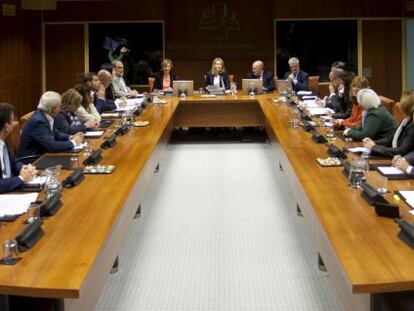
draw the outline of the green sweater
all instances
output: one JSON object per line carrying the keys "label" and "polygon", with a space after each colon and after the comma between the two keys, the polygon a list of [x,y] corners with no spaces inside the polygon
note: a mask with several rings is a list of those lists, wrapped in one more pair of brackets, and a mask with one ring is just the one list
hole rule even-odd
{"label": "green sweater", "polygon": [[392,116],[383,106],[378,106],[380,107],[368,110],[365,119],[364,125],[349,131],[347,136],[351,137],[355,140],[361,140],[366,137],[376,140],[388,137],[394,135],[395,132],[398,126],[396,120]]}

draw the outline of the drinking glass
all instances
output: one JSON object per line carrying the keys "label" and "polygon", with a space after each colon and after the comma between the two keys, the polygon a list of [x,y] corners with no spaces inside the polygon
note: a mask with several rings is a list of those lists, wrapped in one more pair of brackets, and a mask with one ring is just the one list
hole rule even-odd
{"label": "drinking glass", "polygon": [[360,186],[366,179],[367,166],[367,162],[366,159],[362,158],[353,158],[351,162],[351,166],[349,174],[349,179],[350,185],[354,188],[360,188]]}
{"label": "drinking glass", "polygon": [[235,82],[231,82],[230,87],[230,91],[231,95],[236,95],[237,93],[237,86]]}
{"label": "drinking glass", "polygon": [[27,210],[26,214],[26,218],[25,223],[27,223],[29,224],[35,221],[39,218],[40,213],[39,206],[36,204],[31,204]]}
{"label": "drinking glass", "polygon": [[298,128],[300,125],[300,113],[298,109],[297,108],[293,108],[291,109],[290,118],[290,126],[294,128]]}
{"label": "drinking glass", "polygon": [[12,265],[18,262],[20,259],[18,256],[18,245],[16,241],[17,240],[7,240],[3,242],[3,257],[1,261],[4,264],[8,265]]}

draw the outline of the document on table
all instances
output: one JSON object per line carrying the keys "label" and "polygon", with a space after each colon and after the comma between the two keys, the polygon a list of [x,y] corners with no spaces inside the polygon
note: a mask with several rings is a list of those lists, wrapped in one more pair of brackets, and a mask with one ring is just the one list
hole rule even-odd
{"label": "document on table", "polygon": [[30,181],[26,182],[25,181],[25,185],[33,186],[40,185],[44,185],[46,181],[47,177],[48,176],[38,176],[36,177]]}
{"label": "document on table", "polygon": [[297,95],[311,95],[312,93],[312,91],[299,91],[298,90]]}
{"label": "document on table", "polygon": [[384,175],[399,175],[406,174],[402,170],[396,167],[392,166],[378,166],[377,169]]}
{"label": "document on table", "polygon": [[305,95],[307,96],[302,96],[303,101],[304,100],[309,99],[315,99],[318,97],[311,95],[313,96]]}
{"label": "document on table", "polygon": [[370,150],[364,147],[354,147],[352,148],[348,148],[347,150],[353,153],[370,153]]}
{"label": "document on table", "polygon": [[123,111],[132,110],[134,109],[143,103],[144,98],[142,97],[138,97],[140,98],[132,98],[126,99],[126,104],[125,101],[118,99],[115,100],[116,108],[117,111]]}
{"label": "document on table", "polygon": [[312,99],[306,99],[308,100],[303,100],[303,105],[308,108],[320,108],[320,104],[319,106],[316,102],[316,100]]}
{"label": "document on table", "polygon": [[310,114],[313,115],[325,115],[329,113],[330,111],[330,113],[334,113],[334,111],[332,109],[328,108],[308,108]]}
{"label": "document on table", "polygon": [[39,193],[28,193],[26,194],[8,194],[0,195],[0,217],[7,215],[17,215],[25,213],[30,205],[30,203],[36,201]]}
{"label": "document on table", "polygon": [[104,131],[86,131],[88,132],[84,133],[84,137],[88,138],[89,137],[99,137],[103,135]]}
{"label": "document on table", "polygon": [[[400,190],[402,191],[398,191],[398,192],[403,198],[406,202],[412,209],[414,206],[414,190]],[[414,210],[413,210],[409,212],[414,215]]]}
{"label": "document on table", "polygon": [[74,146],[72,150],[77,151],[79,151],[83,149],[87,144],[86,142],[84,143],[79,144],[81,145]]}

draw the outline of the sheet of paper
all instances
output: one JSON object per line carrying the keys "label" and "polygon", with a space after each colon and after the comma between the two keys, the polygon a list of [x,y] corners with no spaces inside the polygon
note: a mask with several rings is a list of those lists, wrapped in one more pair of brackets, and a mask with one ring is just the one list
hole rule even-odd
{"label": "sheet of paper", "polygon": [[307,96],[302,96],[303,101],[304,100],[309,99],[316,99],[317,97],[316,96],[312,96],[306,95]]}
{"label": "sheet of paper", "polygon": [[370,150],[364,147],[354,147],[352,148],[348,148],[347,150],[353,153],[370,153]]}
{"label": "sheet of paper", "polygon": [[313,115],[325,115],[329,113],[329,112],[334,113],[334,111],[332,109],[328,108],[308,108],[310,114]]}
{"label": "sheet of paper", "polygon": [[406,174],[402,170],[396,167],[392,166],[380,166],[376,168],[385,175],[397,175]]}
{"label": "sheet of paper", "polygon": [[303,106],[304,106],[308,108],[320,108],[320,104],[319,106],[316,102],[316,100],[312,99],[302,100]]}
{"label": "sheet of paper", "polygon": [[297,95],[311,95],[312,93],[312,91],[299,91],[298,90]]}
{"label": "sheet of paper", "polygon": [[85,133],[84,132],[84,137],[101,137],[99,136],[103,135],[104,131],[89,131]]}
{"label": "sheet of paper", "polygon": [[84,143],[83,143],[74,147],[73,150],[78,151],[78,150],[82,150],[87,144],[86,142]]}
{"label": "sheet of paper", "polygon": [[0,195],[0,217],[7,215],[19,215],[25,213],[30,205],[30,203],[36,201],[39,193],[28,193],[26,194],[6,194]]}
{"label": "sheet of paper", "polygon": [[45,176],[37,176],[37,177],[31,180],[32,181],[25,182],[26,185],[43,185],[46,181],[47,177]]}
{"label": "sheet of paper", "polygon": [[[414,190],[405,190],[403,191],[399,191],[400,195],[405,199],[406,203],[410,205],[413,209],[414,207]],[[409,212],[414,215],[414,211]]]}

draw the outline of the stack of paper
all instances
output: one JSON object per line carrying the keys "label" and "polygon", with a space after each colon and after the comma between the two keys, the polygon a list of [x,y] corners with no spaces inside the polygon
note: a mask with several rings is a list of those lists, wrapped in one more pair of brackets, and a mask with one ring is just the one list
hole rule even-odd
{"label": "stack of paper", "polygon": [[30,203],[37,200],[38,193],[29,193],[27,194],[8,194],[0,195],[0,217],[7,215],[19,215],[25,213],[30,205]]}
{"label": "stack of paper", "polygon": [[334,113],[334,111],[332,109],[328,108],[308,108],[310,114],[313,115],[327,115],[329,113]]}
{"label": "stack of paper", "polygon": [[312,91],[298,91],[297,94],[298,95],[302,96],[303,95],[311,95],[312,93]]}
{"label": "stack of paper", "polygon": [[380,166],[376,168],[385,176],[390,175],[399,175],[406,174],[402,170],[396,167],[392,166]]}
{"label": "stack of paper", "polygon": [[399,194],[403,197],[407,204],[411,206],[413,209],[414,205],[414,190],[408,190],[406,191],[399,191]]}
{"label": "stack of paper", "polygon": [[353,153],[370,153],[370,150],[364,147],[354,147],[352,148],[348,148],[347,150]]}
{"label": "stack of paper", "polygon": [[122,111],[133,110],[142,104],[144,99],[143,97],[136,97],[138,98],[134,98],[126,99],[126,103],[124,100],[118,99],[115,100],[116,108],[117,111]]}

